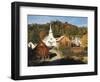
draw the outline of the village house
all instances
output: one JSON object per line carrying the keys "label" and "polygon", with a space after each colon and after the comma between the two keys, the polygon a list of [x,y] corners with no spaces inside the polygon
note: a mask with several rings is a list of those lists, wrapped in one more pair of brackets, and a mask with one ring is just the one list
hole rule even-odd
{"label": "village house", "polygon": [[70,44],[71,40],[65,35],[62,36],[58,38],[56,38],[56,40],[59,46],[66,47],[70,47]]}

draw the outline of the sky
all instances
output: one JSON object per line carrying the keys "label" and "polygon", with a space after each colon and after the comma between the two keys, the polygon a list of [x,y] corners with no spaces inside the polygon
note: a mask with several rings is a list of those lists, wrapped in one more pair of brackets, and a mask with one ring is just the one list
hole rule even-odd
{"label": "sky", "polygon": [[80,27],[83,26],[88,26],[88,18],[86,17],[79,17],[65,16],[47,16],[43,15],[45,16],[41,15],[28,15],[27,20],[28,18],[28,24],[36,23],[39,24],[44,24],[52,22],[50,21],[54,21],[58,20],[64,23],[64,22],[68,22],[69,23]]}

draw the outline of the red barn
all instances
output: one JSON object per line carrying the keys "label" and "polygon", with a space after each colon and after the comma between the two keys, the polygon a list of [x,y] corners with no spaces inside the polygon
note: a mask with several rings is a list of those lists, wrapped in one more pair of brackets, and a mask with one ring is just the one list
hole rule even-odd
{"label": "red barn", "polygon": [[49,57],[48,53],[49,55],[49,49],[42,41],[40,42],[39,42],[37,46],[36,46],[34,50],[35,50],[35,53],[38,58],[41,59],[45,60],[45,59]]}

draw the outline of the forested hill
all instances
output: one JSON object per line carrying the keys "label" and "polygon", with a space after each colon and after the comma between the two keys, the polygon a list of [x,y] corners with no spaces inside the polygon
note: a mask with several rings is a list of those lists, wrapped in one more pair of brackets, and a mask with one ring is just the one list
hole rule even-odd
{"label": "forested hill", "polygon": [[65,35],[70,38],[73,37],[77,36],[81,38],[83,35],[87,34],[87,27],[82,26],[84,27],[79,27],[71,24],[67,22],[63,23],[63,22],[56,20],[58,21],[51,21],[51,23],[42,24],[33,24],[35,23],[31,24],[28,24],[28,42],[31,41],[34,43],[36,43],[41,39],[42,39],[46,36],[47,36],[49,31],[50,25],[51,24],[51,29],[52,27],[53,34],[55,38],[58,37],[63,36],[61,35]]}

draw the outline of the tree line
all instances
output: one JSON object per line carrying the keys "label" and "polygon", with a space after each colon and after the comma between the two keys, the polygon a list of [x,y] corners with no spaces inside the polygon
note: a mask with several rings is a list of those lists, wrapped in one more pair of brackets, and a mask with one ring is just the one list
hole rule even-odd
{"label": "tree line", "polygon": [[58,20],[56,21],[51,21],[51,23],[41,24],[37,24],[33,23],[34,24],[28,24],[28,42],[30,42],[30,41],[34,43],[37,43],[46,36],[47,36],[49,31],[50,25],[51,24],[51,29],[52,27],[53,34],[55,38],[59,37],[63,35],[65,35],[71,39],[72,37],[76,37],[76,36],[81,38],[84,36],[82,35],[87,35],[87,27],[86,26],[80,27],[79,27],[75,25],[73,25],[67,22],[64,23]]}

